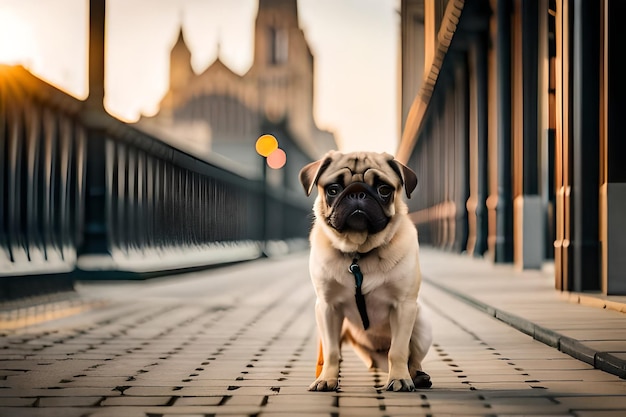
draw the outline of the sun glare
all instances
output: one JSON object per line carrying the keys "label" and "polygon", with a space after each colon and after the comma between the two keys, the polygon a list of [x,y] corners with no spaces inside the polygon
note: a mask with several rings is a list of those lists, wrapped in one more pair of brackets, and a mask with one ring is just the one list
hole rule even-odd
{"label": "sun glare", "polygon": [[13,65],[20,64],[26,67],[31,68],[37,58],[37,44],[34,38],[32,29],[28,23],[16,15],[4,10],[0,10],[0,63]]}

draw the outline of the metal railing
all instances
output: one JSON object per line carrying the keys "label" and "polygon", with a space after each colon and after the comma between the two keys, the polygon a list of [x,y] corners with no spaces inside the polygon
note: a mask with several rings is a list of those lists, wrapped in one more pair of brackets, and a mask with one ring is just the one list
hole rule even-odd
{"label": "metal railing", "polygon": [[[268,240],[286,240],[305,237],[309,229],[310,202],[294,191],[273,188],[258,178],[211,160],[195,157],[112,117],[102,110],[74,98],[40,80],[21,67],[0,66],[0,193],[0,289],[11,280],[13,291],[20,284],[19,277],[80,272],[83,278],[103,271],[108,278],[118,274],[151,274],[173,269],[194,267],[261,256]],[[0,291],[0,299],[12,296],[6,288]]]}

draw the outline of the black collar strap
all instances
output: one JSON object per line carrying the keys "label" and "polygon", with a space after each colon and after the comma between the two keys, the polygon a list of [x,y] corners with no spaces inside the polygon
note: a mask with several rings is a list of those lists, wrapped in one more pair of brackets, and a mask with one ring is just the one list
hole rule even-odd
{"label": "black collar strap", "polygon": [[351,265],[349,267],[349,272],[353,274],[355,278],[355,288],[356,286],[355,298],[357,306],[363,325],[364,329],[367,330],[369,326],[369,319],[367,313],[365,301],[361,288],[362,289],[363,275],[358,264],[358,261],[361,255],[357,253],[354,258]]}

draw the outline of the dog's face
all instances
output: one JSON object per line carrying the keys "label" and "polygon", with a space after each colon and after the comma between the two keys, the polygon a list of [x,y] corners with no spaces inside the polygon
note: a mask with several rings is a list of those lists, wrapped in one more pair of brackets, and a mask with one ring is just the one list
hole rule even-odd
{"label": "dog's face", "polygon": [[314,207],[316,222],[321,218],[331,234],[338,236],[351,236],[351,241],[363,243],[368,236],[375,235],[385,230],[398,212],[406,214],[406,206],[402,200],[401,194],[403,187],[408,198],[416,186],[417,180],[415,173],[386,153],[362,152],[343,154],[339,152],[331,151],[320,160],[305,166],[300,173],[300,179],[308,196],[317,184],[318,194]]}

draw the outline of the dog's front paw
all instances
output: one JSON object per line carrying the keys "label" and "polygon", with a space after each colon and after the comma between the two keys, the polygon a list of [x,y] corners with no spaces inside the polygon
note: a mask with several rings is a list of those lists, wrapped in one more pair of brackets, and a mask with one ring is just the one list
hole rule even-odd
{"label": "dog's front paw", "polygon": [[402,392],[411,392],[415,390],[415,385],[411,379],[393,379],[388,381],[387,386],[387,391]]}
{"label": "dog's front paw", "polygon": [[319,378],[309,386],[309,391],[335,391],[338,387],[338,379],[327,379]]}
{"label": "dog's front paw", "polygon": [[430,376],[426,373],[422,371],[416,371],[416,374],[413,378],[413,382],[416,388],[428,388],[432,387],[432,382]]}

